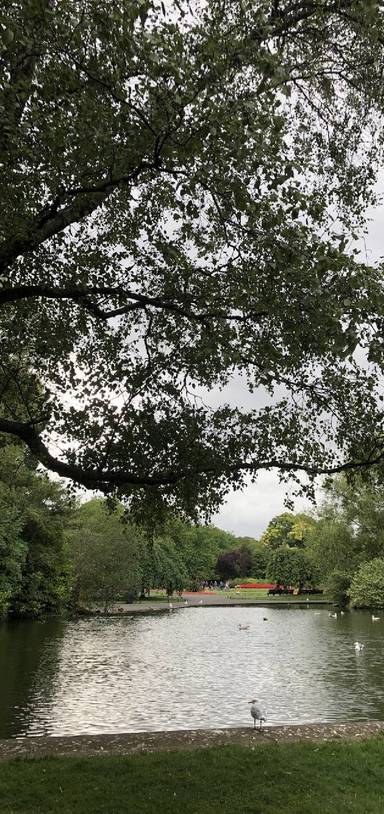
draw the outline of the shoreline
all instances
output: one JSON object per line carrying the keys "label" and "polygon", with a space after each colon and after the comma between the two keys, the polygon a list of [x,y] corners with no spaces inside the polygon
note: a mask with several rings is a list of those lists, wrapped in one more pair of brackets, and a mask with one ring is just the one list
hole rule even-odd
{"label": "shoreline", "polygon": [[[229,607],[306,607],[333,606],[334,603],[329,600],[281,600],[283,599],[274,600],[262,599],[258,600],[248,599],[221,599],[223,597],[209,596],[201,598],[190,598],[186,600],[172,600],[172,611],[187,610],[190,608]],[[76,615],[77,618],[85,618],[97,616],[102,616],[106,617],[127,615],[146,612],[170,611],[168,601],[156,601],[152,603],[149,601],[142,601],[129,604],[123,603],[115,603],[110,610],[106,612],[100,608],[90,609],[81,613]]]}
{"label": "shoreline", "polygon": [[367,739],[384,732],[384,721],[365,721],[346,723],[317,723],[266,727],[261,733],[250,726],[241,728],[162,731],[66,736],[39,736],[8,739],[0,739],[0,761],[4,761],[22,758],[26,759],[64,756],[81,757],[112,755],[129,755],[137,753],[184,751],[226,746],[242,746],[256,749],[258,745],[294,742],[324,742],[338,740],[360,740]]}

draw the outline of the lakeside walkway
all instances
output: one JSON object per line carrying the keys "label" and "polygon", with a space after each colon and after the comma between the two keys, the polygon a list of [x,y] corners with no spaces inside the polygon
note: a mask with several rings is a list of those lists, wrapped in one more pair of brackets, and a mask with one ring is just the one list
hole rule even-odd
{"label": "lakeside walkway", "polygon": [[[241,607],[245,606],[274,607],[291,607],[326,606],[333,604],[329,600],[323,599],[284,599],[279,597],[278,599],[270,599],[266,598],[257,600],[238,597],[236,598],[215,594],[198,594],[185,594],[182,599],[171,598],[172,610],[177,611],[194,607]],[[169,602],[165,598],[164,601],[160,600],[144,600],[130,604],[120,603],[113,605],[108,613],[104,613],[101,608],[96,608],[92,613],[108,616],[146,612],[169,611]]]}
{"label": "lakeside walkway", "polygon": [[234,745],[255,748],[260,744],[300,741],[329,741],[343,739],[363,740],[384,732],[384,721],[370,721],[366,722],[311,724],[276,726],[267,727],[261,732],[250,727],[225,729],[162,731],[130,733],[70,736],[60,737],[28,737],[0,740],[0,761],[22,758],[35,758],[57,756],[70,756],[81,757],[88,756],[119,755],[171,751],[180,751]]}

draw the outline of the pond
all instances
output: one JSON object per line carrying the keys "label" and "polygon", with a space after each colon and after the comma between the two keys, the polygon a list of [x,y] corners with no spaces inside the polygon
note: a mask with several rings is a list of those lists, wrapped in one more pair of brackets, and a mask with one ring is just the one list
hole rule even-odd
{"label": "pond", "polygon": [[[129,732],[155,730],[234,727],[252,725],[248,701],[258,698],[267,712],[267,724],[344,721],[384,719],[384,618],[373,623],[368,612],[348,612],[332,620],[327,609],[262,607],[192,608],[149,615],[82,619],[77,621],[17,622],[0,625],[0,737]],[[366,644],[361,654],[354,651],[355,640]],[[249,625],[248,630],[239,630],[239,625]]]}

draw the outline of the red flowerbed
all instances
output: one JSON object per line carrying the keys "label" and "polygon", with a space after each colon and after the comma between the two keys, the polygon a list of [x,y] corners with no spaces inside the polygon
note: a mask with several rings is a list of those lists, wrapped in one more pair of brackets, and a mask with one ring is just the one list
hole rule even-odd
{"label": "red flowerbed", "polygon": [[258,583],[254,582],[256,583],[243,583],[236,586],[237,588],[244,589],[253,589],[257,588],[264,589],[272,589],[276,588],[276,584],[268,583]]}

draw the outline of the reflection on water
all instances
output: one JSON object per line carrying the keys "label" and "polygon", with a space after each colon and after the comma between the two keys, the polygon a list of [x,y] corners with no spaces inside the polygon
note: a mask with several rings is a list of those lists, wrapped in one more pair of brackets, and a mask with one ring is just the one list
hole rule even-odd
{"label": "reflection on water", "polygon": [[[369,613],[352,612],[331,620],[327,610],[245,607],[227,608],[196,608],[144,616],[87,619],[73,622],[17,623],[0,626],[0,690],[1,696],[0,737],[46,734],[50,735],[241,726],[251,724],[248,701],[256,696],[266,708],[269,724],[376,719],[384,719],[384,619],[373,624]],[[364,653],[355,653],[355,640],[365,642]],[[239,623],[250,626],[248,630],[238,631]]]}

